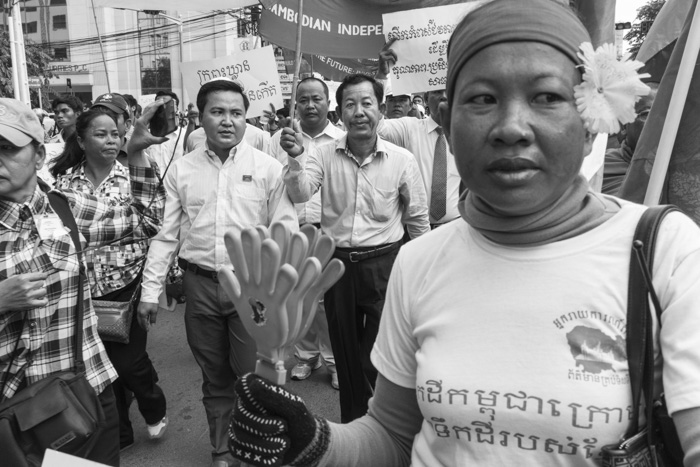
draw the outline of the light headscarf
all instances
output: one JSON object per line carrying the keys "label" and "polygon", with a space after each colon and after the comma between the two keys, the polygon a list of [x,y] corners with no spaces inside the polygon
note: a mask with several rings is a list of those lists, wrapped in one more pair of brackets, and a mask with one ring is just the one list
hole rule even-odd
{"label": "light headscarf", "polygon": [[568,7],[554,0],[493,0],[469,13],[458,25],[452,35],[448,46],[447,97],[451,103],[453,97],[456,78],[469,59],[485,48],[499,43],[510,42],[539,42],[552,46],[570,58],[576,66],[583,63],[577,53],[582,42],[591,42],[589,34],[581,22]]}

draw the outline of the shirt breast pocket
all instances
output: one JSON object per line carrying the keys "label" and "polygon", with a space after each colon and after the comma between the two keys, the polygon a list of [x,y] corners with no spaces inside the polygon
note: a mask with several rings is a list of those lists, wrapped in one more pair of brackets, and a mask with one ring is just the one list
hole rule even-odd
{"label": "shirt breast pocket", "polygon": [[264,188],[251,185],[240,184],[234,188],[232,202],[234,206],[234,212],[240,213],[241,217],[240,221],[244,224],[250,223],[252,225],[256,225],[260,223],[266,223],[260,221],[267,218],[267,194]]}
{"label": "shirt breast pocket", "polygon": [[376,187],[371,190],[371,198],[368,203],[371,211],[371,217],[377,221],[382,222],[386,222],[390,220],[397,209],[398,197],[396,190],[388,190]]}

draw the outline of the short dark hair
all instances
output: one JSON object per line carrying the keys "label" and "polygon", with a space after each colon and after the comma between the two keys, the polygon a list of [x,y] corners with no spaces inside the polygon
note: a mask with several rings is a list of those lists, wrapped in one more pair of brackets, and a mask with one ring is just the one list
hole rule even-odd
{"label": "short dark hair", "polygon": [[241,85],[233,81],[225,79],[219,79],[210,81],[201,86],[196,98],[197,105],[200,115],[204,114],[205,105],[208,101],[208,95],[215,92],[230,91],[241,94],[246,112],[249,107],[249,101]]}
{"label": "short dark hair", "polygon": [[139,104],[138,103],[134,96],[130,94],[122,94],[122,96],[127,102],[130,108],[131,107],[135,107]]}
{"label": "short dark hair", "polygon": [[289,109],[286,107],[282,107],[276,110],[276,115],[279,117],[288,118],[289,116]]}
{"label": "short dark hair", "polygon": [[164,96],[168,96],[172,98],[172,99],[176,101],[176,105],[179,106],[179,99],[176,93],[169,91],[161,90],[156,93],[155,97],[156,101],[159,97]]}
{"label": "short dark hair", "polygon": [[52,111],[56,109],[59,104],[64,104],[70,107],[74,112],[79,113],[83,111],[83,103],[78,97],[70,95],[61,95],[53,100],[51,105]]}
{"label": "short dark hair", "polygon": [[314,81],[318,82],[322,85],[326,98],[329,98],[329,89],[326,83],[322,80],[318,78],[314,77],[307,77],[303,79],[298,83],[297,89],[304,83],[310,81]]}
{"label": "short dark hair", "polygon": [[379,105],[383,102],[384,92],[382,85],[372,77],[358,73],[356,74],[347,75],[340,84],[336,92],[336,102],[338,106],[342,108],[342,100],[344,91],[348,86],[360,84],[363,82],[367,82],[371,83]]}

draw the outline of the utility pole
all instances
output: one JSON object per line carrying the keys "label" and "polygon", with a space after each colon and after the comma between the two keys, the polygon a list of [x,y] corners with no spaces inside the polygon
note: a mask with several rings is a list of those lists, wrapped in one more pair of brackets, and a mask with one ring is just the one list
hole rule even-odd
{"label": "utility pole", "polygon": [[15,0],[12,4],[9,26],[11,57],[13,72],[13,78],[14,94],[15,98],[25,103],[27,105],[31,107],[27,69],[26,68],[26,59],[22,26],[19,0]]}
{"label": "utility pole", "polygon": [[111,93],[111,88],[109,74],[105,57],[102,40],[99,28],[98,21],[96,14],[94,2],[95,1],[91,0],[91,4],[97,32],[103,64],[104,66],[107,84],[108,92]]}

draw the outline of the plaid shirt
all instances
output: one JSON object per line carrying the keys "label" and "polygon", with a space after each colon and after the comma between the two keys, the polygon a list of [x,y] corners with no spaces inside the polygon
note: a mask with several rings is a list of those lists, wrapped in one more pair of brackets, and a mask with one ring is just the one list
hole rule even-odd
{"label": "plaid shirt", "polygon": [[[0,200],[0,281],[13,275],[42,271],[49,274],[46,283],[48,305],[23,312],[6,312],[0,316],[0,381],[6,381],[2,396],[12,397],[24,380],[29,385],[57,372],[72,369],[74,328],[78,287],[79,264],[71,238],[67,232],[46,240],[39,240],[36,220],[53,211],[45,194],[37,187],[30,199],[22,204]],[[83,247],[104,245],[132,232],[139,238],[153,237],[160,227],[166,191],[160,186],[153,168],[130,167],[133,203],[112,206],[96,197],[73,191],[65,192],[80,231]],[[97,319],[90,300],[89,285],[86,280],[84,288],[83,358],[85,362],[87,379],[98,394],[118,377],[97,334]],[[14,361],[10,367],[14,346],[17,345]],[[152,197],[154,202],[147,209]]]}
{"label": "plaid shirt", "polygon": [[[146,257],[149,242],[145,240],[135,242],[125,240],[116,245],[111,245],[88,251],[86,255],[86,259],[92,297],[99,297],[123,288],[135,280]],[[92,195],[104,200],[112,206],[120,204],[128,204],[131,198],[130,184],[128,168],[115,161],[109,174],[101,184],[96,188],[85,174],[85,161],[69,172],[57,179],[55,186],[62,191],[71,189],[85,194]]]}

